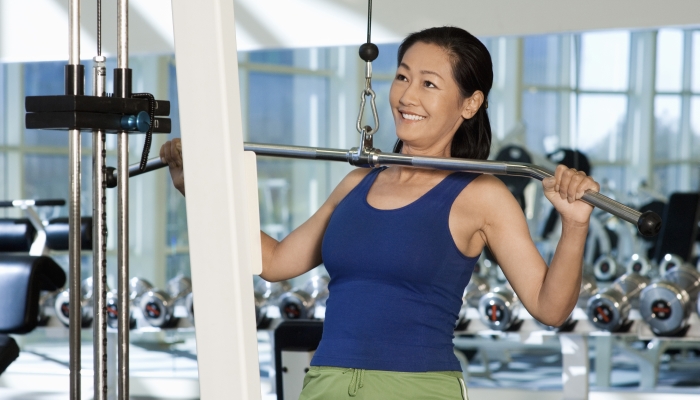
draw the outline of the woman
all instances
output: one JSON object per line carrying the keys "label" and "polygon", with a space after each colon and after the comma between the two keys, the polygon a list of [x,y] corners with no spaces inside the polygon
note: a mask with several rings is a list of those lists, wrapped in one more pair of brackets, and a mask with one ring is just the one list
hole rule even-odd
{"label": "woman", "polygon": [[[347,175],[313,216],[280,242],[261,232],[264,280],[277,281],[299,276],[323,262],[331,277],[323,337],[305,381],[301,399],[467,399],[459,363],[453,353],[453,327],[462,303],[461,296],[484,246],[489,246],[522,303],[535,318],[548,325],[558,326],[569,316],[578,298],[583,250],[592,207],[578,200],[588,188],[597,191],[600,186],[582,172],[559,166],[554,177],[543,180],[544,193],[562,216],[562,237],[549,268],[533,244],[520,206],[501,181],[494,176],[394,166],[376,169],[356,169]],[[428,29],[408,36],[399,48],[397,73],[389,94],[398,140],[395,150],[410,155],[487,159],[492,135],[486,110],[493,77],[490,55],[484,45],[467,31],[452,27]],[[184,194],[182,163],[177,141],[164,144],[160,155],[169,165],[175,186]]]}

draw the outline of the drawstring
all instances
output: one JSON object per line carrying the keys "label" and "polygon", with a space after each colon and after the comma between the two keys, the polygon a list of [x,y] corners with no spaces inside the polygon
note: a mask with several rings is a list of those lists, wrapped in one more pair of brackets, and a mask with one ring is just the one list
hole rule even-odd
{"label": "drawstring", "polygon": [[348,389],[348,395],[351,397],[355,397],[359,389],[364,386],[364,375],[365,369],[351,369],[353,373]]}

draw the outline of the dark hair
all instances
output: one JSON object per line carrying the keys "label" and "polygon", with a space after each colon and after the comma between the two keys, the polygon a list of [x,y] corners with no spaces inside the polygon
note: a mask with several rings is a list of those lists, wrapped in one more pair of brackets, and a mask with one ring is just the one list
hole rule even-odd
{"label": "dark hair", "polygon": [[[464,98],[470,97],[476,90],[480,90],[484,96],[484,102],[473,117],[464,121],[457,130],[452,141],[450,153],[451,157],[478,159],[488,159],[491,145],[491,130],[489,118],[486,110],[488,106],[487,100],[493,81],[492,61],[488,50],[477,38],[461,28],[453,27],[436,27],[413,33],[404,39],[398,50],[398,64],[400,64],[407,50],[418,42],[440,46],[447,52],[451,60],[453,76],[459,87],[461,94]],[[399,139],[394,146],[394,152],[400,152],[404,143]]]}

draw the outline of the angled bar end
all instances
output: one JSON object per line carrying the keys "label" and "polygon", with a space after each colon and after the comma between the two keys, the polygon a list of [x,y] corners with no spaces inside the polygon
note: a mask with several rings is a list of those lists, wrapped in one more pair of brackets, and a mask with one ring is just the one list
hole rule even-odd
{"label": "angled bar end", "polygon": [[661,229],[662,221],[660,216],[656,213],[652,211],[647,211],[642,214],[637,222],[637,226],[639,233],[643,236],[648,237],[652,237],[657,236]]}

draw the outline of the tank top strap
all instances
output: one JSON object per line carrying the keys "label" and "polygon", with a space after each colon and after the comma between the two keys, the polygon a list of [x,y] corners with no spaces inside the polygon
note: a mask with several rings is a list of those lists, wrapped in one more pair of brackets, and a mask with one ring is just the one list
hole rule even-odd
{"label": "tank top strap", "polygon": [[386,165],[378,168],[374,168],[368,173],[363,178],[353,190],[353,194],[366,197],[366,196],[374,182],[378,174],[387,168]]}
{"label": "tank top strap", "polygon": [[[451,205],[455,201],[457,197],[479,174],[463,172],[457,172],[452,173],[443,179],[434,189],[427,193],[426,200],[431,201],[438,204],[441,209],[447,204]],[[448,206],[447,208],[448,214],[450,209]]]}

